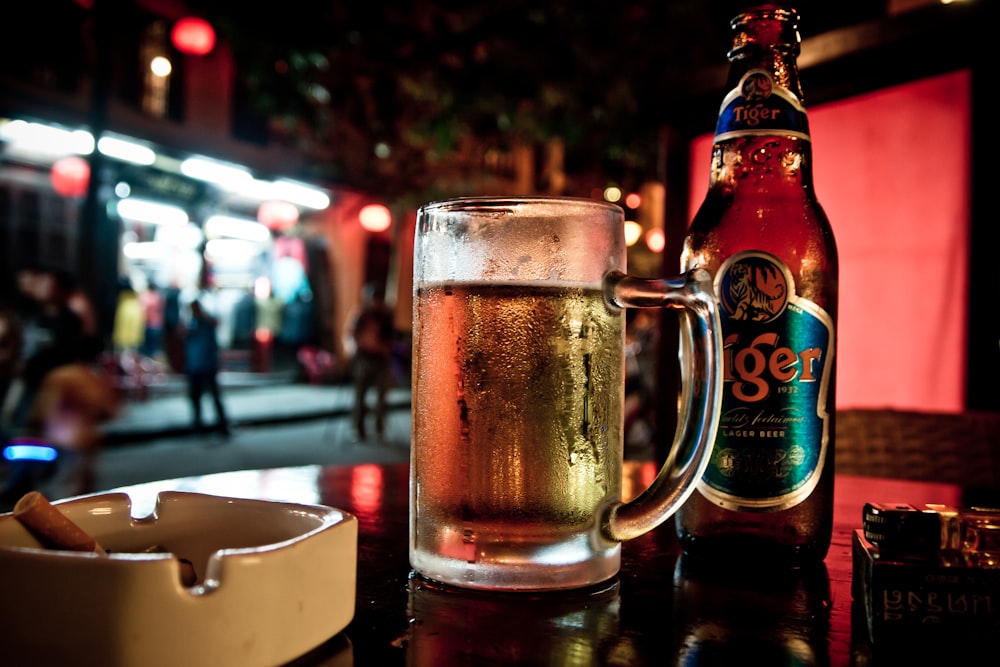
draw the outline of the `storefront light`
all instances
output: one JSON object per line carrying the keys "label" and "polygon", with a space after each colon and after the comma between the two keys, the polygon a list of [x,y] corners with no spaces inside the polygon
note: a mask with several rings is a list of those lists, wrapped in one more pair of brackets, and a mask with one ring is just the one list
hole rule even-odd
{"label": "storefront light", "polygon": [[274,181],[271,185],[267,199],[283,200],[316,210],[325,210],[330,204],[330,197],[325,191],[309,185],[284,179]]}
{"label": "storefront light", "polygon": [[200,157],[191,157],[181,162],[180,169],[183,174],[194,179],[212,183],[228,190],[240,191],[253,182],[253,177],[249,170],[241,166],[235,164],[212,160]]}
{"label": "storefront light", "polygon": [[118,201],[115,209],[121,218],[133,222],[152,224],[182,225],[187,223],[189,219],[187,213],[179,207],[154,201],[131,197]]}
{"label": "storefront light", "polygon": [[205,251],[206,255],[212,262],[247,262],[254,258],[257,253],[256,247],[248,241],[240,239],[215,239],[207,241]]}
{"label": "storefront light", "polygon": [[153,242],[132,242],[124,244],[122,248],[122,252],[125,257],[130,260],[155,260],[164,257],[166,253],[166,249],[163,243]]}
{"label": "storefront light", "polygon": [[205,221],[204,227],[206,238],[213,239],[227,237],[261,243],[269,241],[271,237],[269,229],[255,220],[225,215],[213,215]]}
{"label": "storefront light", "polygon": [[80,155],[89,155],[94,150],[94,139],[90,132],[83,130],[73,130],[45,124],[13,119],[0,127],[0,138],[7,142],[7,150],[12,153],[42,157],[55,157],[75,154]]}
{"label": "storefront light", "polygon": [[316,210],[325,210],[330,204],[330,196],[325,190],[306,184],[283,179],[272,181],[260,179],[254,179],[241,184],[236,193],[245,198],[262,202],[269,201],[281,201]]}
{"label": "storefront light", "polygon": [[156,152],[147,146],[123,137],[105,135],[98,140],[97,147],[100,153],[108,157],[140,165],[152,165],[156,159]]}
{"label": "storefront light", "polygon": [[198,225],[191,223],[184,225],[177,225],[157,226],[154,233],[154,240],[162,244],[180,249],[195,250],[204,242],[205,238],[201,229]]}

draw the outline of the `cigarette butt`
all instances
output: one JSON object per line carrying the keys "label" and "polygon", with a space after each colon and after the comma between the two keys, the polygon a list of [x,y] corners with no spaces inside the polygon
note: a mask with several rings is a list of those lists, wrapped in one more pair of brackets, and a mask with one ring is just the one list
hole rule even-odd
{"label": "cigarette butt", "polygon": [[13,516],[47,548],[98,553],[102,555],[107,554],[102,546],[92,537],[55,507],[40,493],[33,491],[21,497],[14,506]]}

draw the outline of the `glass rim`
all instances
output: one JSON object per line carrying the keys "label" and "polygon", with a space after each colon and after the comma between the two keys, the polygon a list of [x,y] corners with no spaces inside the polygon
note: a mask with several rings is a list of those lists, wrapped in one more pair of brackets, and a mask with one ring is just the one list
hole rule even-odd
{"label": "glass rim", "polygon": [[458,197],[428,202],[418,207],[418,215],[434,213],[445,213],[484,210],[511,209],[526,207],[541,210],[557,205],[600,210],[624,217],[624,209],[615,203],[582,197],[550,195],[506,195],[502,196],[491,195],[481,196]]}

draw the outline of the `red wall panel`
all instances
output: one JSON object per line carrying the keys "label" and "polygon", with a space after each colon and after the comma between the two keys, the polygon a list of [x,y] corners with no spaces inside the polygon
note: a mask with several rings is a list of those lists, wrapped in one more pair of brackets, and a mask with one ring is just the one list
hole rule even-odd
{"label": "red wall panel", "polygon": [[[840,302],[837,407],[885,407],[956,412],[964,407],[970,208],[970,73],[960,71],[810,108],[816,192],[834,227],[840,255]],[[691,144],[691,216],[703,197],[707,185],[712,137],[704,134]]]}

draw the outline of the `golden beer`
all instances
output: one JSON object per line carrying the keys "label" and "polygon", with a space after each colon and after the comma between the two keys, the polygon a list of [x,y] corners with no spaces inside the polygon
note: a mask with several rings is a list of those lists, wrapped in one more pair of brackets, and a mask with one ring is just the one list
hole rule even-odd
{"label": "golden beer", "polygon": [[[455,587],[503,591],[540,591],[611,586],[621,564],[621,542],[640,536],[666,520],[688,499],[706,466],[716,429],[722,381],[718,310],[708,272],[701,270],[657,281],[627,275],[623,209],[610,203],[578,198],[529,196],[462,198],[429,203],[419,208],[414,241],[412,415],[409,562],[420,576]],[[680,424],[670,456],[643,494],[627,503],[621,501],[624,397],[624,309],[628,307],[668,307],[678,309],[683,348],[680,358],[686,381],[681,393]]]}
{"label": "golden beer", "polygon": [[595,549],[609,557],[593,565],[607,570],[605,578],[613,576],[618,567],[618,545],[599,544],[597,520],[602,503],[620,498],[622,456],[623,312],[606,304],[600,285],[480,283],[424,284],[416,293],[414,336],[414,382],[422,388],[414,394],[411,504],[414,566],[423,572],[451,582],[474,564],[479,579],[495,564],[497,577],[522,563],[519,579],[531,576],[542,582],[564,568],[594,559]]}

